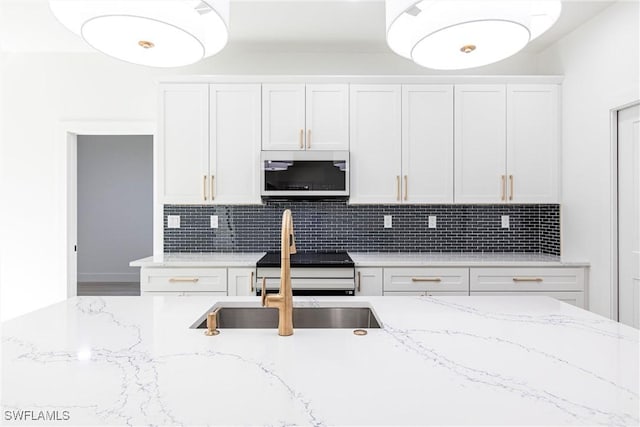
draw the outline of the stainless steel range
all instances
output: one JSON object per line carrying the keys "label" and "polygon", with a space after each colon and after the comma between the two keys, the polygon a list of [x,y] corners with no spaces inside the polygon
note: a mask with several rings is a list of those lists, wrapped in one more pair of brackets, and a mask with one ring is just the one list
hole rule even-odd
{"label": "stainless steel range", "polygon": [[[355,295],[355,268],[354,263],[347,252],[299,252],[291,255],[291,278],[293,295]],[[266,277],[266,285],[267,293],[278,291],[280,284],[280,252],[269,252],[257,262],[256,284],[257,294],[260,295],[262,279]]]}

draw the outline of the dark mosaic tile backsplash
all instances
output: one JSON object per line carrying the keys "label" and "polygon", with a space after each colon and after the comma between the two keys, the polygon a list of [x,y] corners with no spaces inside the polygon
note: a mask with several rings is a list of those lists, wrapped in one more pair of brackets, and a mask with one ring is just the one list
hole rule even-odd
{"label": "dark mosaic tile backsplash", "polygon": [[[382,251],[399,252],[522,252],[560,255],[560,208],[558,204],[531,205],[348,205],[346,201],[338,200],[308,201],[272,201],[260,206],[206,206],[164,205],[164,252],[245,252],[279,250],[282,211],[287,208],[292,209],[297,248],[306,251],[333,251],[340,250],[372,252]],[[167,215],[181,215],[181,229],[167,229]],[[393,229],[383,229],[383,215],[393,215]],[[210,215],[219,215],[219,229],[210,229]],[[437,215],[437,229],[428,229],[428,215]],[[501,229],[501,215],[510,215],[510,229]]]}

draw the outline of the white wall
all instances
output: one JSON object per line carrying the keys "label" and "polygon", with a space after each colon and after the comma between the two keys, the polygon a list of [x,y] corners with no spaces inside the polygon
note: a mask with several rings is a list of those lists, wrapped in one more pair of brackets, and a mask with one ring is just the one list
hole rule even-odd
{"label": "white wall", "polygon": [[[66,247],[66,215],[65,150],[58,127],[59,121],[100,120],[154,120],[156,112],[155,78],[178,74],[435,74],[391,53],[311,53],[279,52],[230,47],[218,55],[194,66],[170,70],[150,69],[121,62],[96,53],[5,53],[2,74],[5,91],[1,100],[3,111],[1,118],[5,124],[1,134],[2,152],[0,163],[4,222],[0,226],[0,317],[5,320],[67,298],[65,253]],[[534,74],[536,69],[535,55],[524,55],[476,70],[467,70],[464,74]]]}
{"label": "white wall", "polygon": [[148,257],[153,251],[153,141],[151,136],[141,135],[79,135],[77,139],[77,282],[139,282],[139,268],[129,267],[130,260]]}
{"label": "white wall", "polygon": [[540,72],[564,74],[563,95],[563,202],[562,212],[563,232],[563,255],[568,258],[586,260],[591,263],[589,306],[591,310],[606,316],[611,316],[611,275],[613,267],[611,261],[611,173],[610,110],[630,102],[640,99],[640,35],[639,31],[640,13],[638,2],[617,2],[546,50],[539,56]]}

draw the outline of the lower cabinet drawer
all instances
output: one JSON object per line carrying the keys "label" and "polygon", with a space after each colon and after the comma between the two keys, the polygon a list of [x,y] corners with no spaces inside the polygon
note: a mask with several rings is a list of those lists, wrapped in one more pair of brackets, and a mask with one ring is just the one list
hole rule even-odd
{"label": "lower cabinet drawer", "polygon": [[468,269],[464,268],[384,268],[384,275],[383,288],[385,293],[391,292],[447,291],[445,292],[458,291],[468,293],[469,289],[469,278]]}
{"label": "lower cabinet drawer", "polygon": [[584,291],[585,286],[584,269],[580,268],[471,268],[470,273],[470,291],[477,291]]}
{"label": "lower cabinet drawer", "polygon": [[468,292],[458,291],[437,291],[407,292],[400,291],[396,292],[392,291],[384,292],[384,296],[468,296]]}
{"label": "lower cabinet drawer", "polygon": [[471,296],[546,296],[551,297],[563,302],[582,308],[586,308],[584,296],[584,292],[536,292],[530,291],[508,292],[475,292],[471,291]]}
{"label": "lower cabinet drawer", "polygon": [[161,268],[150,268],[143,271],[141,275],[141,292],[155,291],[158,292],[164,291],[173,292],[221,292],[227,293],[227,273],[226,268],[173,268],[169,269]]}

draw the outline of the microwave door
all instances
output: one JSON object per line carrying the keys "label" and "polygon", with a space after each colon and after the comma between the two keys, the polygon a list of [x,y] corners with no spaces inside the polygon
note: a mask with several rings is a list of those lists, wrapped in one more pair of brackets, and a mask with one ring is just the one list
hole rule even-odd
{"label": "microwave door", "polygon": [[262,196],[348,196],[348,169],[346,160],[329,158],[325,159],[291,159],[283,156],[282,158],[275,157],[262,160]]}

